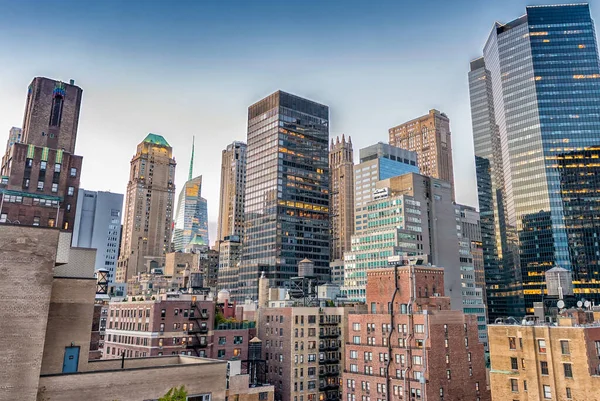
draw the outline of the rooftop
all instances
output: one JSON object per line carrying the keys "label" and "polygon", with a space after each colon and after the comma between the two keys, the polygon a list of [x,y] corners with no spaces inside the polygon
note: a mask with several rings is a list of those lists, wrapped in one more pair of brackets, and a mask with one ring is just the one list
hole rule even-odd
{"label": "rooftop", "polygon": [[170,147],[169,143],[166,140],[163,136],[151,133],[150,132],[142,142],[146,142],[161,146]]}

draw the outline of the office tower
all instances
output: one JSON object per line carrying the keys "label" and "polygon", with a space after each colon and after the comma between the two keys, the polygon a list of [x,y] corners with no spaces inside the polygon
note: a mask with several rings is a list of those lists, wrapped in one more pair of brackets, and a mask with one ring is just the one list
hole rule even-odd
{"label": "office tower", "polygon": [[331,246],[330,256],[331,261],[342,260],[344,252],[350,249],[350,244],[351,236],[354,231],[354,177],[353,168],[354,164],[351,137],[346,142],[344,134],[341,140],[337,137],[335,144],[332,138],[329,152],[330,186]]}
{"label": "office tower", "polygon": [[6,151],[0,167],[0,190],[2,197],[0,204],[0,222],[9,222],[24,225],[32,225],[46,227],[59,227],[70,232],[73,228],[82,161],[82,157],[74,155],[74,151],[82,92],[81,88],[75,86],[73,81],[69,84],[45,78],[35,77],[29,87],[22,133],[19,141],[18,129],[11,129]]}
{"label": "office tower", "polygon": [[209,245],[207,205],[206,199],[201,196],[202,192],[202,176],[192,178],[193,174],[193,167],[194,145],[192,145],[192,153],[188,179],[179,194],[174,227],[173,232],[173,245],[176,252],[186,250],[193,241],[193,245]]}
{"label": "office tower", "polygon": [[95,267],[96,271],[103,269],[108,270],[107,278],[110,285],[114,282],[119,254],[121,235],[121,218],[124,195],[116,193],[79,189],[77,209],[73,231],[72,242],[72,247],[96,249],[96,258]]}
{"label": "office tower", "polygon": [[275,390],[275,399],[279,401],[293,401],[302,398],[306,400],[342,400],[341,394],[345,389],[340,386],[340,377],[344,369],[344,343],[346,332],[349,307],[310,307],[278,306],[280,302],[271,302],[268,307],[260,307],[260,319],[258,327],[258,337],[264,339],[263,355],[269,367],[267,378],[270,383],[279,383]]}
{"label": "office tower", "polygon": [[366,296],[367,272],[372,269],[384,268],[390,265],[391,258],[400,259],[422,255],[424,262],[445,268],[446,293],[451,300],[452,309],[463,310],[463,301],[455,209],[452,199],[451,183],[413,173],[377,181],[374,199],[366,204],[367,224],[352,236],[352,249],[345,254],[343,292],[351,300],[364,302]]}
{"label": "office tower", "polygon": [[449,119],[446,114],[432,108],[428,114],[389,129],[389,143],[394,146],[417,152],[419,171],[424,175],[450,182],[454,188],[451,135]]}
{"label": "office tower", "polygon": [[329,280],[329,179],[328,156],[329,107],[281,91],[278,91],[249,107],[248,116],[248,136],[245,208],[245,229],[242,261],[238,294],[256,299],[258,292],[257,284],[261,270],[266,273],[273,286],[281,286],[290,278],[296,275],[298,262],[306,258],[315,262],[315,274],[323,280]]}
{"label": "office tower", "polygon": [[242,237],[244,225],[244,205],[246,174],[246,161],[247,145],[243,142],[235,141],[227,146],[222,152],[220,197],[219,216],[217,230],[217,241],[221,241],[228,236],[235,236]]}
{"label": "office tower", "polygon": [[354,172],[355,194],[354,198],[355,204],[355,232],[362,230],[368,222],[366,213],[367,203],[373,199],[373,194],[376,188],[376,183],[381,180],[409,173],[419,173],[419,169],[417,166],[417,153],[380,142],[376,144],[359,150],[360,163],[354,166]]}
{"label": "office tower", "polygon": [[368,313],[357,313],[348,315],[345,343],[345,365],[342,380],[344,391],[353,400],[381,399],[386,400],[458,400],[489,401],[491,397],[487,387],[485,359],[483,346],[478,341],[477,322],[476,317],[457,310],[450,310],[450,300],[444,293],[444,268],[410,265],[372,270],[367,273],[367,301]]}
{"label": "office tower", "polygon": [[[490,321],[498,316],[519,315],[532,312],[533,302],[541,301],[545,288],[543,272],[555,266],[572,270],[575,279],[575,293],[583,293],[600,302],[599,284],[595,278],[599,273],[597,249],[588,239],[597,228],[598,213],[590,210],[584,215],[579,207],[572,207],[570,202],[579,202],[569,181],[570,172],[565,175],[561,165],[569,164],[573,153],[591,151],[598,143],[600,101],[597,91],[600,69],[593,21],[587,4],[526,7],[525,15],[505,24],[495,24],[483,50],[483,58],[472,61],[470,75],[471,99],[482,226],[484,260],[494,260],[498,267],[486,265]],[[576,168],[579,178],[577,193],[588,197],[597,190],[598,182],[593,178],[594,166],[583,159]],[[517,244],[519,253],[508,264],[505,249],[510,253],[512,244]],[[495,247],[486,245],[487,237],[492,234],[492,226],[496,229]],[[517,301],[524,299],[524,307]]]}
{"label": "office tower", "polygon": [[7,147],[5,153],[5,154],[8,153],[13,144],[22,142],[22,129],[17,127],[12,127],[9,131],[9,138],[7,142]]}
{"label": "office tower", "polygon": [[121,249],[117,271],[117,282],[123,283],[133,276],[141,272],[149,272],[151,267],[157,267],[161,264],[170,245],[175,186],[174,182],[176,162],[172,155],[172,148],[162,136],[150,133],[137,147],[136,153],[131,160],[130,176],[127,191],[124,220],[122,232]]}
{"label": "office tower", "polygon": [[491,368],[490,373],[490,388],[495,399],[564,400],[597,400],[600,386],[600,368],[598,364],[600,356],[600,333],[598,329],[600,322],[597,311],[589,311],[573,308],[559,312],[554,325],[546,322],[528,321],[524,324],[512,321],[489,325],[489,336]]}
{"label": "office tower", "polygon": [[229,290],[232,299],[238,302],[243,302],[244,298],[238,296],[238,279],[242,250],[243,245],[239,236],[226,236],[219,244],[218,274],[217,290]]}
{"label": "office tower", "polygon": [[480,249],[481,235],[479,214],[476,209],[469,206],[459,204],[455,204],[456,223],[459,246],[459,255],[461,275],[461,283],[463,299],[463,312],[466,314],[472,314],[477,315],[479,340],[484,346],[487,352],[488,347],[487,328],[487,316],[485,304],[485,282],[482,277],[484,273],[482,269],[481,256]]}

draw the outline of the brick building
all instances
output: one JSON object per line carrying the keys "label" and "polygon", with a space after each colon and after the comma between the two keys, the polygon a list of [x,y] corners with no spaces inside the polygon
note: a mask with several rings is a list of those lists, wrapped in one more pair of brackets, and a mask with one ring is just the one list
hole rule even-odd
{"label": "brick building", "polygon": [[12,222],[24,225],[32,225],[46,227],[59,227],[69,231],[73,229],[82,162],[82,157],[74,154],[82,92],[72,81],[68,84],[46,78],[36,77],[29,86],[22,134],[20,138],[11,131],[5,154],[0,165],[0,222]]}
{"label": "brick building", "polygon": [[203,295],[180,294],[158,294],[155,300],[133,301],[131,297],[125,302],[111,302],[109,305],[105,343],[104,359],[120,358],[124,351],[127,358],[136,357],[171,355],[188,355],[226,360],[247,358],[249,340],[257,334],[253,322],[228,323],[215,326],[215,317],[216,303],[211,299],[206,299]]}
{"label": "brick building", "polygon": [[340,396],[339,379],[343,366],[344,343],[346,322],[349,308],[337,307],[276,307],[272,306],[259,309],[259,337],[263,342],[263,354],[268,366],[267,378],[269,382],[275,385],[275,399],[279,401],[299,401],[338,400]]}
{"label": "brick building", "polygon": [[519,324],[494,324],[488,326],[491,364],[490,379],[493,401],[508,400],[581,400],[596,401],[600,400],[600,312],[593,313],[575,309],[569,309],[558,317],[556,325],[535,323]]}
{"label": "brick building", "polygon": [[413,266],[396,267],[367,271],[367,301],[368,313],[351,313],[348,317],[347,336],[345,340],[345,369],[342,377],[343,399],[351,400],[390,399],[468,400],[479,401],[490,400],[490,394],[486,387],[486,374],[483,345],[478,341],[477,318],[473,315],[466,315],[459,311],[450,310],[450,299],[444,295],[444,269],[435,267]]}

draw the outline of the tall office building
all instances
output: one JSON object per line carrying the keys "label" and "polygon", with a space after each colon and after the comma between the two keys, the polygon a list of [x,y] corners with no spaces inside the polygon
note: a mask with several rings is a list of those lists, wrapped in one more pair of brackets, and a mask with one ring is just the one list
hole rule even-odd
{"label": "tall office building", "polygon": [[9,138],[7,142],[7,147],[5,153],[8,153],[13,144],[22,142],[22,129],[17,127],[12,127],[9,132]]}
{"label": "tall office building", "polygon": [[296,275],[298,262],[306,258],[314,262],[316,275],[325,280],[329,279],[329,177],[328,156],[329,134],[329,107],[280,91],[278,91],[249,107],[248,122],[247,176],[245,202],[245,228],[243,252],[238,293],[245,297],[257,298],[259,273],[263,270],[273,286],[283,286],[284,282]]}
{"label": "tall office building", "polygon": [[[541,300],[545,291],[544,272],[555,266],[573,270],[575,292],[600,302],[600,285],[595,278],[600,272],[596,242],[588,240],[598,231],[598,211],[581,210],[583,197],[597,202],[598,180],[593,176],[594,164],[585,161],[584,153],[592,151],[598,144],[600,101],[597,92],[600,79],[600,68],[593,21],[587,4],[526,7],[525,15],[505,24],[496,23],[485,45],[482,58],[472,62],[470,75],[471,101],[482,227],[484,259],[494,261],[486,277],[490,320],[503,315],[521,315],[532,310],[533,302]],[[571,185],[573,174],[561,168],[567,164],[575,168],[579,177],[576,190]],[[573,156],[579,153],[582,163],[573,163]],[[513,243],[519,246],[517,256],[512,250]]]}
{"label": "tall office building", "polygon": [[243,142],[235,141],[226,147],[222,152],[221,175],[219,215],[217,230],[217,241],[221,241],[228,236],[242,236],[244,224],[244,205],[246,174],[246,161],[247,145]]}
{"label": "tall office building", "polygon": [[7,145],[7,149],[0,166],[0,192],[2,196],[0,203],[0,222],[9,222],[24,225],[32,225],[46,227],[59,227],[70,232],[73,228],[82,161],[82,157],[74,154],[82,92],[71,79],[69,84],[47,78],[35,77],[29,87],[22,131],[19,139],[18,129],[11,129]]}
{"label": "tall office building", "polygon": [[107,276],[109,283],[113,283],[115,279],[121,235],[121,217],[124,195],[116,193],[79,189],[77,204],[77,212],[73,229],[72,246],[79,248],[96,248],[96,254],[95,271],[102,269],[108,270]]}
{"label": "tall office building", "polygon": [[354,175],[355,193],[354,197],[355,207],[355,233],[367,227],[368,220],[366,211],[368,202],[373,201],[373,195],[376,189],[376,183],[381,180],[409,173],[419,173],[419,169],[417,166],[417,153],[380,142],[359,150],[360,163],[354,166]]}
{"label": "tall office building", "polygon": [[344,252],[350,249],[351,236],[354,231],[354,178],[353,167],[354,165],[352,144],[350,136],[347,142],[344,135],[342,135],[341,142],[339,136],[335,142],[331,140],[329,155],[330,183],[331,248],[330,255],[331,261],[342,260]]}
{"label": "tall office building", "polygon": [[434,109],[425,115],[389,129],[389,143],[394,146],[417,152],[419,170],[424,175],[450,182],[454,188],[454,184],[451,138],[450,125],[449,119],[446,114]]}
{"label": "tall office building", "polygon": [[153,267],[161,264],[170,247],[175,187],[174,181],[176,162],[172,155],[172,148],[162,136],[150,133],[137,147],[137,151],[131,161],[130,176],[127,191],[120,255],[118,262],[116,282],[125,282],[137,273],[149,271]]}
{"label": "tall office building", "polygon": [[202,176],[193,177],[194,144],[193,143],[188,179],[181,190],[179,195],[173,232],[173,243],[175,251],[183,251],[191,245],[209,245],[207,205],[207,200],[201,196],[202,192]]}

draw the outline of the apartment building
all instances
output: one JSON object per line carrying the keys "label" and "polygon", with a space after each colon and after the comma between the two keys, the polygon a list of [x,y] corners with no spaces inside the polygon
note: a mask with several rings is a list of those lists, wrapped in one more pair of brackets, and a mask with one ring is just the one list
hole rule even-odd
{"label": "apartment building", "polygon": [[343,399],[351,401],[388,400],[393,399],[422,400],[465,400],[482,401],[491,400],[486,381],[486,372],[483,345],[478,341],[477,318],[473,315],[466,315],[457,310],[450,310],[450,299],[444,295],[444,268],[416,266],[400,266],[393,268],[385,268],[367,271],[367,313],[356,312],[348,314],[347,336],[345,340],[345,367],[342,377]]}
{"label": "apartment building", "polygon": [[263,354],[268,366],[267,378],[269,382],[275,385],[275,401],[310,401],[339,400],[341,393],[339,378],[343,368],[344,343],[346,322],[349,308],[337,307],[294,307],[290,306],[274,307],[275,302],[268,307],[259,309],[260,317],[259,336],[263,341]]}
{"label": "apartment building", "polygon": [[556,324],[543,324],[526,320],[524,325],[517,321],[488,325],[491,364],[490,383],[494,401],[505,400],[531,401],[536,400],[579,400],[596,401],[600,400],[600,314],[578,309],[569,309],[561,313]]}

